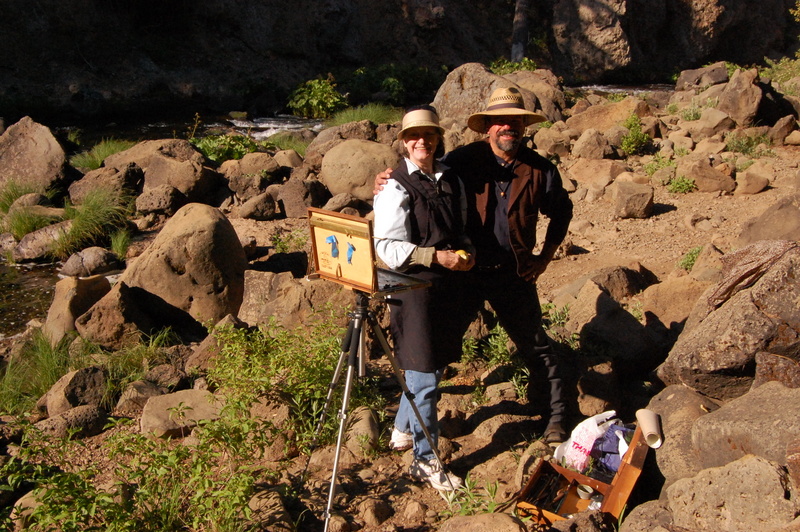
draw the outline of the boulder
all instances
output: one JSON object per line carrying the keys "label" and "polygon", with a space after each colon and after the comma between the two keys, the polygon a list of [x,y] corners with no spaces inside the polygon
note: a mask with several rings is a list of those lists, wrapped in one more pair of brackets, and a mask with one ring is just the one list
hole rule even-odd
{"label": "boulder", "polygon": [[142,214],[158,214],[168,216],[172,216],[182,207],[188,203],[188,199],[185,194],[173,186],[167,184],[163,184],[143,191],[136,199],[136,211]]}
{"label": "boulder", "polygon": [[67,158],[64,150],[48,128],[26,116],[7,128],[0,136],[0,187],[9,182],[15,182],[29,186],[40,192],[67,186],[73,176],[69,170]]}
{"label": "boulder", "polygon": [[194,202],[183,207],[170,219],[147,249],[128,267],[119,280],[140,292],[149,311],[156,321],[175,323],[169,316],[178,313],[184,313],[200,323],[210,321],[215,323],[228,314],[236,315],[242,302],[244,287],[244,274],[247,264],[244,252],[238,237],[230,222],[218,209]]}
{"label": "boulder", "polygon": [[266,153],[257,152],[246,154],[242,159],[225,161],[219,169],[228,180],[228,187],[236,196],[239,200],[244,201],[263,193],[270,184],[282,182],[285,173],[282,169],[277,160]]}
{"label": "boulder", "polygon": [[760,215],[745,222],[742,226],[741,232],[736,243],[741,247],[763,240],[781,240],[800,241],[800,195],[794,195],[777,201]]}
{"label": "boulder", "polygon": [[708,107],[703,110],[699,119],[695,120],[680,120],[677,125],[678,128],[686,131],[694,142],[699,142],[704,139],[713,137],[717,135],[721,135],[733,129],[735,125],[734,120],[726,113],[714,107]]}
{"label": "boulder", "polygon": [[344,309],[353,303],[352,292],[345,289],[337,283],[323,280],[311,281],[297,279],[289,272],[275,273],[246,270],[245,275],[245,296],[238,314],[239,319],[250,325],[266,324],[274,316],[283,327],[293,328],[306,323],[312,318],[316,309],[320,309],[328,302],[334,309],[342,309],[338,319],[343,325],[347,320]]}
{"label": "boulder", "polygon": [[105,159],[104,165],[108,167],[123,168],[134,162],[144,173],[143,191],[163,185],[171,185],[185,194],[190,202],[213,203],[217,189],[223,183],[220,174],[205,165],[205,157],[187,141],[179,139],[145,141],[121,152],[111,155]]}
{"label": "boulder", "polygon": [[441,532],[523,532],[527,530],[526,525],[517,518],[505,513],[483,513],[470,516],[459,516],[453,517],[445,521],[438,529]]}
{"label": "boulder", "polygon": [[310,172],[319,172],[325,155],[333,148],[345,140],[352,139],[372,141],[376,141],[376,125],[366,119],[358,122],[352,122],[338,126],[323,129],[306,148],[306,152],[303,167],[307,167]]}
{"label": "boulder", "polygon": [[387,168],[393,168],[398,164],[400,157],[390,146],[370,141],[352,139],[343,141],[326,153],[322,163],[319,179],[328,189],[332,195],[348,193],[366,202],[372,202],[375,175]]}
{"label": "boulder", "polygon": [[102,167],[88,172],[81,178],[70,185],[68,190],[70,201],[74,204],[82,204],[88,194],[95,189],[105,189],[111,191],[120,196],[125,197],[137,196],[142,190],[144,182],[144,172],[134,163],[129,163],[120,168],[112,167]]}
{"label": "boulder", "polygon": [[131,417],[138,416],[142,413],[144,407],[150,397],[167,393],[167,389],[152,382],[144,380],[138,380],[130,383],[124,389],[117,402],[113,413],[118,416],[127,416]]}
{"label": "boulder", "polygon": [[237,211],[238,215],[243,218],[261,221],[273,220],[278,214],[277,204],[269,192],[264,192],[260,194],[252,197],[241,205]]}
{"label": "boulder", "polygon": [[719,61],[710,65],[695,69],[684,70],[680,72],[675,87],[676,91],[694,90],[697,89],[703,90],[709,86],[728,82],[728,75],[726,63],[722,61]]}
{"label": "boulder", "polygon": [[615,216],[622,218],[647,218],[652,214],[654,206],[654,189],[649,185],[635,183],[619,180],[613,184],[614,212]]}
{"label": "boulder", "polygon": [[728,175],[714,168],[706,156],[691,154],[679,159],[676,170],[676,175],[685,177],[689,179],[693,180],[699,192],[732,192],[736,185],[735,181]]}
{"label": "boulder", "polygon": [[605,131],[624,122],[633,114],[639,117],[649,116],[653,114],[648,104],[644,101],[634,97],[628,97],[619,102],[611,102],[592,106],[582,113],[570,117],[565,121],[568,128],[584,132],[588,129],[595,129],[599,131]]}
{"label": "boulder", "polygon": [[65,221],[52,224],[26,234],[14,247],[12,251],[12,260],[19,263],[41,261],[52,259],[56,243],[58,239],[63,238],[63,235],[69,232],[73,224],[73,220],[65,220]]}
{"label": "boulder", "polygon": [[[321,207],[331,198],[331,192],[318,180],[313,178],[303,179],[296,177],[292,177],[285,183],[278,186],[277,194],[279,206],[286,217],[293,218],[306,218],[308,215],[308,207]],[[274,189],[270,186],[268,193],[273,194]]]}
{"label": "boulder", "polygon": [[77,406],[47,419],[34,423],[36,428],[56,438],[61,439],[70,437],[77,438],[87,438],[102,433],[108,421],[107,411],[95,404]]}
{"label": "boulder", "polygon": [[719,98],[717,109],[729,115],[739,127],[746,127],[752,125],[757,114],[763,97],[763,91],[757,84],[759,72],[755,69],[746,70],[736,69]]}
{"label": "boulder", "polygon": [[599,130],[592,128],[587,128],[581,135],[572,147],[572,156],[591,159],[602,159],[611,155],[613,151],[609,142]]}
{"label": "boulder", "polygon": [[669,487],[666,492],[667,503],[673,517],[673,524],[683,530],[746,532],[757,530],[769,530],[787,524],[793,520],[798,510],[797,500],[787,495],[788,476],[786,472],[776,463],[752,455],[748,455],[723,467],[707,469],[693,477],[679,480]]}
{"label": "boulder", "polygon": [[106,392],[108,375],[106,370],[99,366],[91,366],[72,371],[61,377],[48,391],[44,397],[44,404],[47,415],[51,417],[65,412],[77,406],[88,405],[99,406]]}
{"label": "boulder", "polygon": [[690,316],[685,330],[679,337],[665,361],[658,369],[658,376],[667,384],[682,383],[711,397],[725,400],[740,396],[748,391],[754,379],[756,353],[763,351],[793,357],[797,350],[800,327],[800,315],[794,302],[800,295],[800,249],[793,243],[765,242],[738,251],[725,266],[722,281],[703,295]]}
{"label": "boulder", "polygon": [[76,277],[87,277],[110,272],[121,269],[124,266],[117,256],[112,252],[104,248],[97,246],[93,246],[72,254],[63,265],[59,273],[62,275]]}
{"label": "boulder", "polygon": [[68,277],[58,281],[55,286],[53,300],[50,306],[42,331],[52,345],[56,345],[71,331],[76,331],[75,320],[87,311],[106,294],[110,291],[111,285],[107,278],[101,275],[84,278]]}
{"label": "boulder", "polygon": [[207,390],[183,390],[173,393],[153,396],[148,399],[143,409],[140,422],[141,433],[163,438],[187,437],[198,422],[218,419],[223,406],[223,402]]}
{"label": "boulder", "polygon": [[538,106],[535,110],[546,117],[548,122],[555,123],[563,120],[563,112],[567,107],[565,95],[558,78],[551,70],[541,69],[533,71],[522,70],[508,74],[503,77],[515,84],[522,91],[530,91],[535,97]]}
{"label": "boulder", "polygon": [[800,434],[800,389],[786,387],[778,382],[770,381],[735,399],[729,401],[713,412],[697,419],[691,429],[691,440],[698,457],[701,468],[718,467],[735,461],[747,455],[754,455],[782,465],[787,465],[786,451],[788,447]]}

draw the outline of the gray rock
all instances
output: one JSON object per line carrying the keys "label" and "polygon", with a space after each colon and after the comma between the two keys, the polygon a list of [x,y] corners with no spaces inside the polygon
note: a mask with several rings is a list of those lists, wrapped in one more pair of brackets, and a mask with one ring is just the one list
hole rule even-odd
{"label": "gray rock", "polygon": [[56,345],[71,331],[76,331],[75,323],[77,318],[86,312],[98,301],[111,290],[111,285],[107,278],[101,275],[81,279],[70,277],[59,280],[55,286],[54,295],[42,330],[52,345]]}
{"label": "gray rock", "polygon": [[97,246],[93,246],[84,249],[71,255],[64,264],[60,271],[61,275],[76,277],[87,277],[105,273],[120,269],[123,265],[117,256],[107,249]]}
{"label": "gray rock", "polygon": [[387,168],[394,168],[400,159],[398,154],[389,146],[366,140],[349,139],[337,145],[326,153],[322,163],[319,179],[333,195],[348,193],[366,202],[372,202],[375,175]]}
{"label": "gray rock", "polygon": [[140,422],[140,426],[142,434],[151,434],[157,437],[186,437],[200,420],[213,420],[218,418],[223,405],[223,401],[208,391],[198,390],[184,390],[168,394],[149,397],[143,409]]}

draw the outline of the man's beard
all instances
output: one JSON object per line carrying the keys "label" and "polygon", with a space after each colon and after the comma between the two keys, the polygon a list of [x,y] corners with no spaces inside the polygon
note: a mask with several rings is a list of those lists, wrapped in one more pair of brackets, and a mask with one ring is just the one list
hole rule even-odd
{"label": "man's beard", "polygon": [[521,137],[517,136],[510,138],[506,136],[498,136],[496,142],[498,147],[505,152],[509,152],[514,151],[520,147],[521,141]]}

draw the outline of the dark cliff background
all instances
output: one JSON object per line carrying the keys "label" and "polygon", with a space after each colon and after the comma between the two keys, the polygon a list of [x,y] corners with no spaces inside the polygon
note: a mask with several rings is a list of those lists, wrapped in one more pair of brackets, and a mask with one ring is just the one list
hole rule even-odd
{"label": "dark cliff background", "polygon": [[[446,72],[465,62],[489,63],[503,56],[510,57],[515,0],[45,0],[3,0],[0,21],[0,115],[8,124],[27,114],[39,120],[92,120],[127,117],[190,116],[195,112],[245,111],[262,116],[284,111],[288,94],[301,81],[331,74],[338,81],[359,68],[394,63],[423,67],[443,79]],[[793,53],[798,33],[789,11],[795,0],[527,0],[530,37],[525,55],[563,78],[565,84],[670,82],[671,74],[721,59],[747,65]],[[431,102],[433,94],[416,97]]]}

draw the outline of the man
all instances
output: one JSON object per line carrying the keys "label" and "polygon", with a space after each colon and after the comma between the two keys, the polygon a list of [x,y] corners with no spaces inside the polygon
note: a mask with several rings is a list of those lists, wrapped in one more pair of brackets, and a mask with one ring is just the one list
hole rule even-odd
{"label": "man", "polygon": [[[488,301],[510,338],[515,344],[529,372],[528,398],[534,403],[542,387],[549,388],[548,424],[544,432],[544,440],[552,446],[563,442],[567,435],[564,427],[565,405],[557,357],[543,328],[541,310],[535,283],[552,259],[567,233],[572,214],[572,205],[555,165],[521,143],[526,126],[546,120],[543,116],[527,110],[520,92],[514,88],[500,88],[491,93],[486,109],[469,117],[467,127],[488,137],[461,147],[447,154],[442,161],[457,172],[463,182],[467,199],[467,232],[475,249],[476,266],[467,274],[470,287],[464,309],[471,317]],[[537,221],[540,214],[549,218],[541,251],[535,255]],[[376,179],[376,185],[382,184],[382,175]]]}

